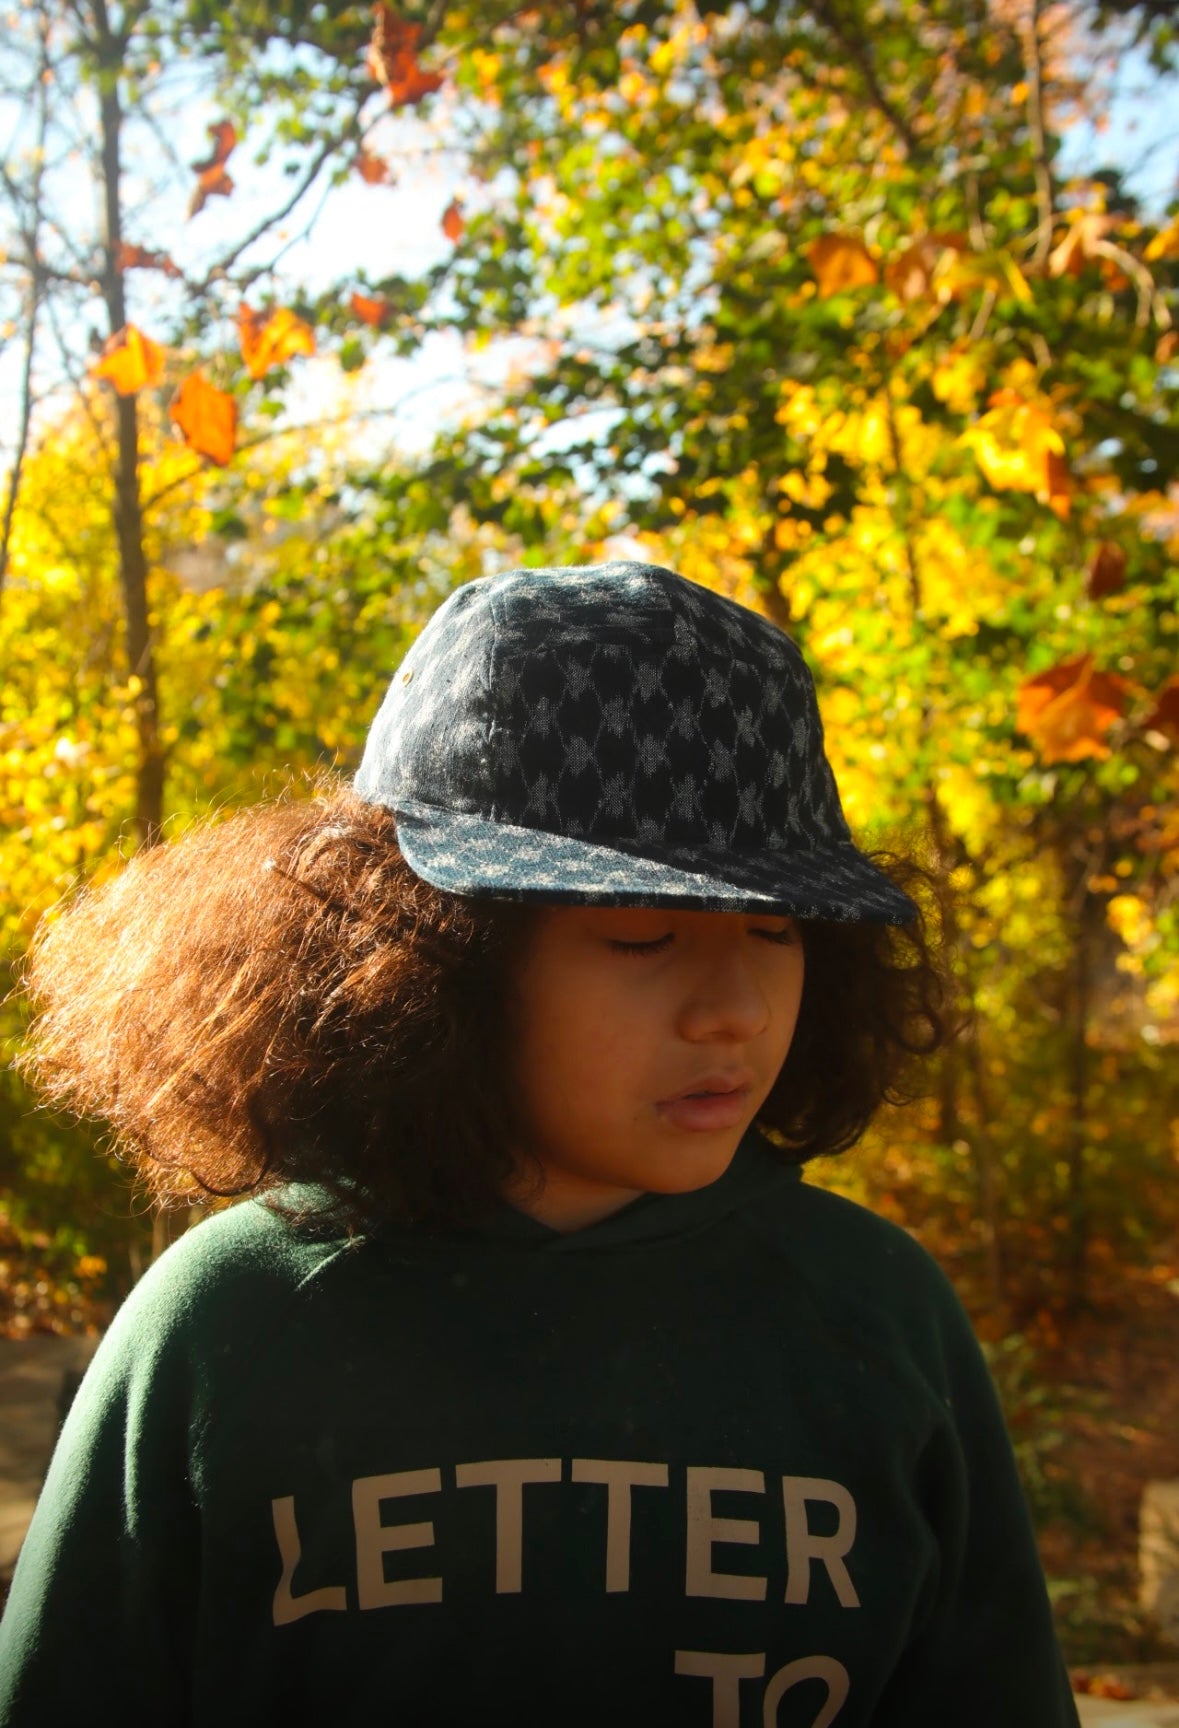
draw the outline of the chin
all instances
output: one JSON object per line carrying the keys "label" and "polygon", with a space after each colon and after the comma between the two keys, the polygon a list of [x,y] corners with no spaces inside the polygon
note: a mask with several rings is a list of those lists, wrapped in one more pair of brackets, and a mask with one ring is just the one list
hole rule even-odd
{"label": "chin", "polygon": [[736,1151],[741,1136],[728,1136],[722,1145],[709,1147],[702,1145],[659,1160],[642,1186],[649,1192],[670,1194],[688,1192],[707,1186],[721,1177],[728,1168]]}

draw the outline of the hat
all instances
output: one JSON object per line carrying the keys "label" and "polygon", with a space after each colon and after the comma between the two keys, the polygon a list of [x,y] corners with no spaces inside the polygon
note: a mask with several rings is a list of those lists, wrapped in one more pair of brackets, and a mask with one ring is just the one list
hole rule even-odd
{"label": "hat", "polygon": [[413,872],[438,888],[463,895],[586,905],[635,905],[905,923],[917,907],[853,845],[828,761],[812,678],[798,649],[785,634],[751,611],[666,569],[631,561],[596,566],[523,569],[472,581],[450,594],[404,658],[372,725],[354,785],[359,797],[393,811],[402,853]]}

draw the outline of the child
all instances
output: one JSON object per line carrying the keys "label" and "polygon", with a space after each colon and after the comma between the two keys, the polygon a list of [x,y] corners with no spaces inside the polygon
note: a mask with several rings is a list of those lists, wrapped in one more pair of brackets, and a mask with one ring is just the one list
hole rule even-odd
{"label": "child", "polygon": [[1009,1443],[983,1359],[947,1279],[902,1229],[799,1179],[805,1159],[851,1146],[909,1061],[948,1037],[942,978],[912,899],[917,867],[870,861],[852,845],[826,758],[811,677],[790,640],[745,609],[653,566],[619,564],[488,577],[454,592],[409,652],[373,725],[353,788],[260,808],[141,856],[48,929],[33,959],[41,1079],[50,1097],[108,1117],[160,1193],[254,1195],[188,1232],[141,1280],[105,1337],[66,1424],[16,1573],[0,1646],[0,1722],[153,1724],[664,1725],[686,1728],[1074,1728],[1077,1721]]}

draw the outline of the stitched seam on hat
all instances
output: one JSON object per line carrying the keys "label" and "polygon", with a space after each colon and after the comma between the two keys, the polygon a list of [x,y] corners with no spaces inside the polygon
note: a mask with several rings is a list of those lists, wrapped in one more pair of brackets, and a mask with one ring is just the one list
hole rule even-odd
{"label": "stitched seam on hat", "polygon": [[490,814],[493,821],[501,821],[502,792],[496,735],[500,728],[499,689],[499,624],[497,616],[498,595],[492,591],[488,593],[488,613],[491,629],[491,643],[487,661],[488,697],[488,708],[491,716],[486,739],[487,760],[486,769],[490,793]]}

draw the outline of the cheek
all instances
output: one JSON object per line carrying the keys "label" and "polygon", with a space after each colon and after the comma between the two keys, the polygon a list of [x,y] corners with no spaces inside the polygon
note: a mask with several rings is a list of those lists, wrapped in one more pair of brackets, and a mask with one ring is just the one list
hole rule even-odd
{"label": "cheek", "polygon": [[580,1111],[604,1112],[631,1078],[642,1071],[651,1037],[651,1006],[636,1000],[636,993],[603,987],[601,980],[583,975],[575,981],[534,978],[521,1006],[519,1050],[524,1094],[542,1109],[576,1099]]}

